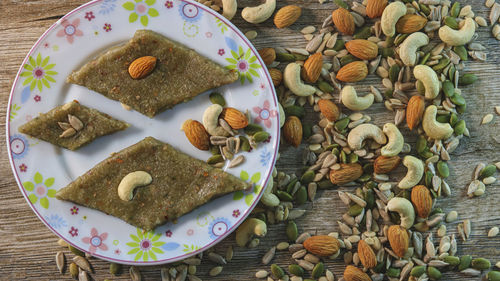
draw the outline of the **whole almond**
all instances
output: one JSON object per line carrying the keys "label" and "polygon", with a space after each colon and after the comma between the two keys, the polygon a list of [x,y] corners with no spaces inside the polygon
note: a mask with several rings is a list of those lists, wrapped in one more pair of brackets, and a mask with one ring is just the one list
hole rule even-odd
{"label": "whole almond", "polygon": [[409,235],[406,229],[402,227],[399,225],[393,225],[389,227],[387,234],[389,242],[394,253],[400,257],[403,257],[408,249],[409,245]]}
{"label": "whole almond", "polygon": [[422,120],[424,114],[425,106],[425,102],[424,97],[419,95],[416,95],[411,97],[408,103],[406,113],[406,119],[409,129],[412,130],[418,126]]}
{"label": "whole almond", "polygon": [[370,245],[367,244],[364,240],[360,240],[358,243],[358,253],[360,260],[364,267],[370,269],[370,268],[374,268],[377,264],[376,256],[373,250]]}
{"label": "whole almond", "polygon": [[236,130],[245,128],[248,124],[248,120],[245,114],[244,114],[240,111],[234,108],[229,107],[225,108],[224,108],[220,115],[231,127],[232,128]]}
{"label": "whole almond", "polygon": [[356,39],[350,41],[345,44],[346,49],[354,56],[360,59],[365,60],[371,60],[377,57],[378,55],[378,47],[375,43],[368,40],[360,39]]}
{"label": "whole almond", "polygon": [[300,17],[301,13],[301,8],[298,6],[293,5],[289,5],[281,8],[275,15],[274,20],[274,24],[275,24],[277,28],[284,28],[289,26],[293,24]]}
{"label": "whole almond", "polygon": [[275,61],[276,57],[276,53],[274,48],[261,48],[263,49],[259,49],[258,52],[262,59],[266,65],[269,65]]}
{"label": "whole almond", "polygon": [[427,23],[427,18],[421,16],[416,14],[407,14],[400,18],[396,24],[396,29],[398,33],[407,34],[413,33],[418,31],[425,27]]}
{"label": "whole almond", "polygon": [[427,218],[432,210],[432,206],[433,202],[432,196],[429,190],[426,186],[422,185],[418,185],[414,187],[413,186],[411,193],[411,201],[413,204],[417,212],[417,215],[422,218]]}
{"label": "whole almond", "polygon": [[277,87],[281,84],[283,78],[283,74],[282,73],[279,69],[273,68],[269,68],[268,70],[272,80],[274,86]]}
{"label": "whole almond", "polygon": [[295,116],[291,116],[287,117],[283,127],[283,137],[285,138],[286,142],[296,147],[297,147],[301,144],[303,131],[302,126],[302,124],[299,118]]}
{"label": "whole almond", "polygon": [[316,236],[312,236],[305,240],[303,244],[305,249],[311,253],[318,256],[330,256],[337,253],[339,251],[340,245],[339,241],[335,238],[330,236],[324,235],[318,235]]}
{"label": "whole almond", "polygon": [[368,69],[365,63],[361,61],[354,61],[342,67],[338,72],[336,76],[337,79],[341,81],[350,83],[351,82],[357,82],[362,80],[365,79],[368,74]]}
{"label": "whole almond", "polygon": [[128,71],[130,75],[133,79],[141,79],[149,75],[154,69],[156,65],[157,60],[155,57],[151,56],[143,56],[133,61],[129,66]]}
{"label": "whole almond", "polygon": [[361,165],[357,163],[351,163],[349,164],[340,164],[340,168],[337,170],[332,169],[330,172],[330,181],[334,184],[339,185],[346,184],[350,182],[354,181],[361,177],[363,173],[363,169]]}
{"label": "whole almond", "polygon": [[317,104],[318,104],[320,110],[324,117],[328,119],[331,123],[337,120],[340,115],[341,111],[339,107],[332,101],[331,100],[321,99],[323,100],[319,100]]}
{"label": "whole almond", "polygon": [[346,35],[353,35],[355,30],[355,26],[354,19],[351,13],[346,9],[339,7],[339,8],[333,11],[332,14],[332,20],[337,30]]}
{"label": "whole almond", "polygon": [[304,80],[311,83],[315,83],[318,79],[321,73],[322,68],[323,64],[322,54],[320,53],[316,53],[312,55],[304,62],[304,64],[302,70],[302,76]]}
{"label": "whole almond", "polygon": [[399,164],[401,160],[402,159],[398,156],[389,157],[383,156],[378,156],[374,162],[374,172],[377,174],[386,174],[394,170]]}
{"label": "whole almond", "polygon": [[183,123],[182,128],[186,136],[191,144],[197,148],[201,150],[209,150],[210,140],[209,136],[204,127],[201,123],[195,120],[189,119]]}
{"label": "whole almond", "polygon": [[372,279],[362,270],[354,266],[350,265],[348,265],[345,269],[343,276],[344,280],[347,281],[372,281]]}
{"label": "whole almond", "polygon": [[381,17],[384,10],[388,3],[388,1],[386,0],[368,0],[367,3],[366,9],[366,13],[368,17],[373,18]]}

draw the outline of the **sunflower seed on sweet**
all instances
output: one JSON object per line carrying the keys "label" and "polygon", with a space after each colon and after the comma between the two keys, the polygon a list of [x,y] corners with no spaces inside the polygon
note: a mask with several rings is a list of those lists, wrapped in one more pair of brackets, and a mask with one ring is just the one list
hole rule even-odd
{"label": "sunflower seed on sweet", "polygon": [[68,130],[66,129],[72,128],[70,124],[65,122],[58,122],[59,127],[63,130]]}
{"label": "sunflower seed on sweet", "polygon": [[81,120],[75,116],[70,114],[68,114],[68,119],[69,123],[76,131],[80,131],[83,127],[83,124]]}
{"label": "sunflower seed on sweet", "polygon": [[76,130],[75,129],[71,127],[71,128],[66,129],[61,135],[58,136],[61,138],[68,138],[74,136],[76,134]]}
{"label": "sunflower seed on sweet", "polygon": [[269,264],[274,257],[275,256],[276,248],[277,247],[271,247],[262,258],[262,263],[265,265]]}

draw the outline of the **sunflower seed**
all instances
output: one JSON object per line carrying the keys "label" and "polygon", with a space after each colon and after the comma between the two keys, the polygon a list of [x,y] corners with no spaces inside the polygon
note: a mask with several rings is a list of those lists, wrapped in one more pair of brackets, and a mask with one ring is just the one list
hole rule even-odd
{"label": "sunflower seed", "polygon": [[464,233],[466,238],[468,239],[470,236],[472,230],[471,227],[471,223],[469,219],[467,219],[463,221]]}
{"label": "sunflower seed", "polygon": [[426,243],[425,248],[426,246],[426,252],[427,256],[432,257],[430,258],[435,257],[436,253],[435,247],[433,241],[432,233],[429,233],[429,234],[426,239]]}
{"label": "sunflower seed", "polygon": [[65,264],[65,256],[63,252],[59,251],[60,252],[57,252],[55,257],[56,263],[56,265],[60,273],[62,274],[64,270]]}
{"label": "sunflower seed", "polygon": [[168,268],[164,267],[162,267],[160,272],[161,274],[161,281],[171,281],[170,274],[169,276]]}
{"label": "sunflower seed", "polygon": [[222,272],[223,268],[222,266],[215,266],[217,267],[213,267],[209,272],[209,275],[213,277],[218,275]]}
{"label": "sunflower seed", "polygon": [[215,263],[222,265],[223,265],[227,264],[226,260],[220,255],[214,252],[210,252],[208,255],[208,259]]}
{"label": "sunflower seed", "polygon": [[90,272],[92,271],[89,263],[84,257],[79,256],[75,256],[73,259],[73,262],[79,267],[84,270],[88,272]]}
{"label": "sunflower seed", "polygon": [[300,266],[306,270],[310,271],[313,270],[314,266],[312,263],[305,260],[299,260],[295,259],[295,262]]}
{"label": "sunflower seed", "polygon": [[129,270],[130,276],[132,281],[141,281],[142,279],[140,272],[138,268],[134,266],[131,266]]}
{"label": "sunflower seed", "polygon": [[467,240],[465,236],[464,229],[464,227],[462,223],[461,223],[457,225],[457,231],[460,236],[464,242]]}
{"label": "sunflower seed", "polygon": [[202,279],[194,275],[190,274],[187,276],[189,281],[202,281]]}
{"label": "sunflower seed", "polygon": [[488,237],[494,237],[498,235],[499,233],[499,228],[497,227],[492,227],[489,231],[488,233]]}
{"label": "sunflower seed", "polygon": [[311,53],[314,53],[320,46],[323,40],[323,34],[317,34],[311,41],[310,40],[306,46],[306,50]]}
{"label": "sunflower seed", "polygon": [[192,258],[188,258],[184,260],[183,259],[183,263],[190,265],[199,265],[201,264],[201,260],[199,258],[191,257]]}
{"label": "sunflower seed", "polygon": [[305,232],[303,233],[297,237],[297,238],[295,242],[295,243],[300,244],[304,242],[306,240],[311,237],[311,234],[307,232]]}
{"label": "sunflower seed", "polygon": [[304,256],[304,260],[308,261],[314,264],[316,264],[320,262],[320,258],[312,254],[309,253]]}
{"label": "sunflower seed", "polygon": [[479,276],[481,275],[481,271],[471,268],[467,268],[469,269],[466,269],[459,272],[462,273],[468,276]]}
{"label": "sunflower seed", "polygon": [[487,8],[491,8],[495,2],[495,0],[486,0],[485,5]]}
{"label": "sunflower seed", "polygon": [[187,276],[188,267],[183,265],[177,267],[178,273],[176,277],[175,281],[185,281]]}
{"label": "sunflower seed", "polygon": [[304,249],[304,248],[303,244],[293,244],[288,247],[289,252],[293,254],[294,253],[303,249]]}
{"label": "sunflower seed", "polygon": [[366,201],[355,195],[350,193],[346,193],[347,195],[350,199],[351,200],[355,203],[364,208],[365,206],[366,208]]}
{"label": "sunflower seed", "polygon": [[70,114],[68,114],[68,119],[69,123],[76,131],[80,131],[83,127],[83,124],[81,120],[75,116]]}
{"label": "sunflower seed", "polygon": [[[90,278],[86,271],[82,270],[80,270],[78,276],[78,280],[81,281],[90,281]],[[134,279],[133,281],[135,281]]]}
{"label": "sunflower seed", "polygon": [[293,259],[298,259],[302,258],[307,254],[307,250],[306,249],[303,249],[299,250],[293,253],[292,256]]}
{"label": "sunflower seed", "polygon": [[481,122],[481,125],[484,125],[490,123],[493,119],[493,114],[488,114],[484,116]]}
{"label": "sunflower seed", "polygon": [[255,277],[261,279],[265,278],[270,274],[265,270],[260,270],[256,272]]}
{"label": "sunflower seed", "polygon": [[325,28],[332,24],[332,16],[331,14],[323,20],[322,27],[320,28]]}
{"label": "sunflower seed", "polygon": [[240,155],[238,156],[229,162],[228,168],[232,168],[236,167],[240,165],[245,161],[245,157],[242,155]]}

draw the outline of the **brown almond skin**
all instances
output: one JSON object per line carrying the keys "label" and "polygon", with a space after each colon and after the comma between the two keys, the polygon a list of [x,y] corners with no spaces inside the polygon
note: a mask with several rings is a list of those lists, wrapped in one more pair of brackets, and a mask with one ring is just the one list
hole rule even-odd
{"label": "brown almond skin", "polygon": [[365,63],[361,61],[356,61],[348,64],[342,67],[338,72],[336,76],[337,79],[343,82],[357,82],[362,80],[365,79],[368,74],[368,69]]}
{"label": "brown almond skin", "polygon": [[245,114],[244,114],[240,111],[234,108],[228,107],[226,109],[225,107],[221,113],[221,116],[231,127],[232,128],[236,130],[245,128],[248,124],[248,120]]}
{"label": "brown almond skin", "polygon": [[132,62],[129,66],[128,71],[130,75],[133,79],[140,79],[144,78],[150,74],[154,69],[156,65],[157,60],[156,57],[150,56],[144,56],[139,58],[138,58]]}
{"label": "brown almond skin", "polygon": [[371,19],[381,17],[384,10],[388,3],[388,1],[386,0],[369,0],[367,1],[366,12],[368,17],[373,18]]}
{"label": "brown almond skin", "polygon": [[418,31],[424,28],[427,23],[427,19],[419,15],[413,14],[407,14],[400,18],[396,24],[396,29],[398,33],[406,34],[410,34]]}
{"label": "brown almond skin", "polygon": [[203,125],[199,121],[189,119],[184,122],[182,126],[182,130],[183,130],[190,143],[197,148],[201,150],[209,150],[210,142],[210,138]]}
{"label": "brown almond skin", "polygon": [[354,266],[350,265],[348,265],[345,269],[343,276],[345,281],[372,281],[368,274],[367,274],[360,269]]}
{"label": "brown almond skin", "polygon": [[261,48],[263,49],[259,49],[258,52],[262,59],[266,65],[269,65],[275,61],[276,57],[276,53],[274,49],[275,48]]}
{"label": "brown almond skin", "polygon": [[320,53],[316,53],[312,55],[306,60],[302,69],[302,76],[305,81],[311,83],[315,83],[318,79],[321,73],[322,65],[323,67],[323,61],[322,54]]}
{"label": "brown almond skin", "polygon": [[311,253],[320,256],[324,257],[326,256],[330,256],[338,252],[340,245],[339,241],[335,238],[330,236],[324,235],[318,235],[316,236],[312,236],[305,240],[303,244],[305,249],[306,249]]}
{"label": "brown almond skin", "polygon": [[318,105],[321,112],[330,122],[333,122],[337,120],[340,115],[341,111],[339,107],[332,101],[330,100],[323,99],[318,101]]}
{"label": "brown almond skin", "polygon": [[352,163],[348,164],[340,164],[340,169],[336,170],[331,169],[330,174],[330,181],[334,184],[339,185],[346,184],[353,181],[357,180],[358,178],[362,176],[363,172],[362,166],[360,164],[356,163]]}
{"label": "brown almond skin", "polygon": [[353,35],[355,30],[355,26],[354,19],[351,13],[347,10],[343,8],[339,7],[339,8],[333,11],[332,14],[332,20],[336,28],[342,33],[346,35]]}
{"label": "brown almond skin", "polygon": [[283,74],[282,73],[279,69],[273,68],[269,68],[268,70],[272,80],[274,86],[277,87],[281,84],[283,78]]}
{"label": "brown almond skin", "polygon": [[410,130],[417,128],[421,121],[422,121],[425,109],[425,102],[424,97],[419,95],[416,95],[411,97],[409,101],[407,106],[406,117],[407,124]]}
{"label": "brown almond skin", "polygon": [[433,201],[431,193],[427,187],[423,185],[418,185],[414,187],[413,186],[411,193],[411,201],[413,204],[417,212],[417,215],[422,218],[427,218],[432,210],[432,205]]}
{"label": "brown almond skin", "polygon": [[403,257],[408,249],[409,245],[409,236],[407,230],[399,225],[393,225],[391,226],[390,226],[387,233],[388,239],[392,249],[397,256],[402,257]]}
{"label": "brown almond skin", "polygon": [[398,156],[389,157],[383,156],[378,156],[374,162],[374,172],[378,174],[386,174],[392,171],[397,168],[397,167],[401,161],[401,158]]}
{"label": "brown almond skin", "polygon": [[291,25],[296,21],[297,21],[301,14],[301,9],[299,6],[293,5],[283,6],[280,10],[279,9],[276,13],[274,19],[274,24],[275,24],[277,28],[283,28],[287,27]]}
{"label": "brown almond skin", "polygon": [[283,127],[283,135],[285,139],[286,142],[293,146],[297,147],[301,144],[303,132],[302,128],[302,124],[299,118],[295,116],[291,116],[287,117]]}
{"label": "brown almond skin", "polygon": [[350,41],[345,44],[346,49],[354,56],[360,59],[365,60],[371,60],[377,57],[378,55],[378,45],[368,40],[362,39],[356,39]]}
{"label": "brown almond skin", "polygon": [[374,268],[377,264],[376,256],[373,250],[364,240],[360,240],[358,243],[358,253],[360,260],[364,267],[370,269],[370,268]]}

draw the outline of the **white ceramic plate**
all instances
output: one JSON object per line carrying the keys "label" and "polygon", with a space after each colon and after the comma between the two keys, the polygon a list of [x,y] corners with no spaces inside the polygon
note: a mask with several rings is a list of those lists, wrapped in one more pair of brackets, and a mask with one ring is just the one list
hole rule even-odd
{"label": "white ceramic plate", "polygon": [[[21,191],[36,214],[52,231],[75,247],[107,260],[127,264],[159,264],[179,260],[204,250],[222,240],[240,224],[256,204],[269,177],[276,158],[279,141],[279,124],[276,94],[267,70],[255,49],[239,30],[217,13],[196,2],[176,0],[97,0],[84,5],[67,14],[44,33],[31,50],[24,61],[14,83],[9,102],[7,126],[8,151],[13,171]],[[258,149],[244,154],[247,160],[243,165],[226,171],[256,184],[253,190],[226,195],[207,204],[180,218],[176,224],[170,223],[146,233],[118,219],[98,211],[55,199],[54,193],[113,153],[150,136],[169,143],[178,149],[194,157],[206,160],[211,154],[196,149],[187,140],[180,128],[184,120],[191,118],[201,121],[203,111],[210,103],[207,93],[164,112],[151,119],[133,111],[125,111],[119,103],[82,87],[65,83],[66,76],[109,47],[126,42],[137,29],[151,29],[188,46],[209,58],[240,73],[240,81],[220,88],[229,106],[251,111],[253,122],[260,124],[271,136],[270,141],[260,145]],[[18,133],[18,127],[37,115],[73,99],[131,124],[128,130],[100,138],[75,152],[58,148],[50,144]]]}

